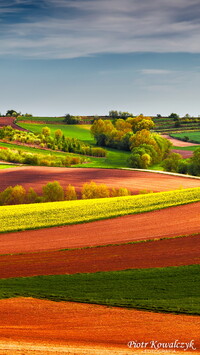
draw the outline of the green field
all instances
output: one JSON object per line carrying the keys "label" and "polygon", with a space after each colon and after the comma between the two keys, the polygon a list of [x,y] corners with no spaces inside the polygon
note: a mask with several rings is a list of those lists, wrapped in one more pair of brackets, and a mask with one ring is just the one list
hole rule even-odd
{"label": "green field", "polygon": [[82,223],[132,214],[141,213],[184,204],[200,201],[200,188],[193,188],[191,189],[187,189],[163,192],[140,195],[117,197],[97,199],[93,199],[70,201],[64,201],[22,205],[0,206],[0,232],[7,232],[31,229],[44,228],[54,226]]}
{"label": "green field", "polygon": [[61,129],[63,133],[66,137],[75,138],[76,138],[86,143],[90,144],[94,144],[94,140],[90,132],[90,126],[88,125],[67,125],[61,124],[57,125],[51,124],[45,124],[47,125],[41,124],[22,123],[18,124],[23,128],[29,130],[34,133],[41,133],[42,128],[46,126],[50,128],[52,137],[57,129]]}
{"label": "green field", "polygon": [[0,169],[3,169],[15,167],[18,165],[10,164],[1,164],[0,162]]}
{"label": "green field", "polygon": [[200,314],[200,296],[199,292],[200,286],[200,265],[192,265],[188,266],[130,270],[110,272],[101,272],[89,274],[60,275],[52,276],[41,276],[20,278],[0,279],[0,298],[23,297],[32,297],[42,299],[49,299],[55,301],[72,301],[122,307],[141,309],[162,312],[169,312],[191,314]]}
{"label": "green field", "polygon": [[184,140],[184,137],[188,137],[190,142],[197,143],[199,143],[200,145],[200,131],[185,131],[178,133],[174,133],[170,135],[174,138],[177,138],[181,140]]}

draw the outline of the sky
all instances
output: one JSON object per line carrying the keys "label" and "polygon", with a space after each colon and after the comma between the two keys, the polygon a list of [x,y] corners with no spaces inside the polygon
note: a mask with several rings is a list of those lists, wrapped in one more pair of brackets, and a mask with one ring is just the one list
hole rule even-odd
{"label": "sky", "polygon": [[36,116],[59,116],[69,113],[73,115],[106,115],[111,110],[127,111],[134,114],[155,115],[159,114],[166,115],[175,112],[182,116],[186,114],[200,116],[199,84],[200,80],[200,0],[64,0],[0,0],[0,111],[3,115],[9,108],[24,113],[30,113]]}

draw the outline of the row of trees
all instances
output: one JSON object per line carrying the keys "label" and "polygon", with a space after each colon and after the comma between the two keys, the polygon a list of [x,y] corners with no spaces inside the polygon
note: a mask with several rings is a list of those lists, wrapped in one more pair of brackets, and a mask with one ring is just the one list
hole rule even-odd
{"label": "row of trees", "polygon": [[153,164],[160,163],[164,159],[165,159],[171,148],[171,143],[166,139],[155,133],[151,132],[152,128],[154,127],[154,123],[151,118],[141,115],[136,117],[129,117],[126,119],[118,119],[113,122],[110,120],[104,120],[100,119],[94,122],[91,128],[91,132],[99,146],[106,146],[123,150],[131,151],[131,155],[129,159],[129,166],[136,168],[146,168]]}
{"label": "row of trees", "polygon": [[0,131],[0,139],[7,141],[14,141],[18,143],[22,143],[28,145],[40,146],[42,148],[46,148],[54,150],[60,150],[66,152],[99,157],[105,157],[107,153],[105,149],[101,148],[93,147],[87,145],[75,138],[65,137],[61,129],[57,129],[54,134],[54,136],[51,135],[51,131],[49,127],[43,127],[40,134],[35,134],[31,132],[16,130],[9,126],[5,126]]}
{"label": "row of trees", "polygon": [[38,195],[32,187],[27,192],[22,185],[11,186],[7,187],[4,191],[0,192],[0,205],[4,205],[27,204],[34,203],[49,202],[69,200],[75,200],[79,198],[86,199],[102,198],[113,197],[126,196],[132,194],[128,189],[120,187],[121,188],[113,188],[109,189],[105,184],[99,184],[99,185],[92,181],[84,184],[79,195],[78,193],[73,185],[69,184],[65,189],[56,181],[48,183],[42,187],[42,195]]}
{"label": "row of trees", "polygon": [[0,159],[4,161],[21,164],[27,164],[36,166],[69,167],[72,165],[81,164],[85,161],[85,159],[81,157],[77,156],[71,156],[67,155],[59,157],[51,154],[42,154],[32,153],[20,150],[21,149],[0,149]]}

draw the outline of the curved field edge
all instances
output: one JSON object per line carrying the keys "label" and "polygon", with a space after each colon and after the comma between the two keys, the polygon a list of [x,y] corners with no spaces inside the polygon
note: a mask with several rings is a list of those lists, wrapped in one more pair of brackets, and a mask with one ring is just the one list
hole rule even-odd
{"label": "curved field edge", "polygon": [[200,264],[200,235],[190,236],[165,239],[116,245],[78,249],[35,252],[1,255],[0,262],[0,278],[30,277],[42,275],[60,275],[65,274],[88,273],[114,271],[141,268],[139,269],[189,265]]}
{"label": "curved field edge", "polygon": [[188,189],[177,191],[170,191],[153,194],[121,197],[100,199],[69,201],[65,201],[26,205],[4,206],[0,206],[0,232],[6,232],[41,228],[81,223],[127,215],[141,213],[189,203],[200,201],[200,187],[196,188]]}
{"label": "curved field edge", "polygon": [[124,271],[104,272],[100,272],[89,274],[60,275],[54,276],[40,276],[24,278],[0,279],[0,298],[26,297],[30,297],[42,299],[47,299],[55,301],[70,301],[104,305],[139,309],[160,312],[168,312],[198,315],[200,314],[200,297],[199,293],[200,285],[200,265],[192,265],[188,266],[129,270]]}

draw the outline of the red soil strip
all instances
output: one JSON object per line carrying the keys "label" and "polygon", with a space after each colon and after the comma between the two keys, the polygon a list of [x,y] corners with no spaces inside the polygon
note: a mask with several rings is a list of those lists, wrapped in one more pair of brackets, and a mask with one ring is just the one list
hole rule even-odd
{"label": "red soil strip", "polygon": [[102,245],[117,243],[121,244],[126,242],[175,236],[196,234],[200,232],[200,202],[168,208],[151,212],[121,217],[88,223],[58,227],[10,233],[6,233],[0,234],[0,254],[27,252],[38,251],[57,250],[63,248],[73,248]]}
{"label": "red soil strip", "polygon": [[38,300],[30,298],[18,298],[16,299],[0,300],[0,341],[13,341],[37,343],[48,343],[52,345],[81,346],[100,346],[105,349],[110,346],[125,349],[132,354],[138,354],[137,350],[127,348],[128,341],[147,342],[155,341],[163,343],[175,342],[176,339],[182,342],[187,343],[194,339],[195,348],[200,349],[200,342],[199,338],[200,330],[200,326],[199,317],[193,316],[181,315],[163,314],[131,310],[126,309],[68,302],[54,302],[46,300]]}
{"label": "red soil strip", "polygon": [[172,152],[180,154],[184,159],[189,158],[193,156],[193,152],[191,151],[183,150],[173,149]]}
{"label": "red soil strip", "polygon": [[185,147],[194,146],[198,146],[199,144],[192,143],[188,142],[186,142],[173,138],[168,135],[162,135],[163,137],[168,139],[174,146],[179,147]]}
{"label": "red soil strip", "polygon": [[74,185],[79,192],[85,182],[95,181],[97,184],[103,183],[110,187],[125,187],[134,192],[145,189],[155,191],[153,192],[166,191],[177,189],[181,187],[185,188],[198,187],[200,186],[200,179],[195,179],[184,176],[174,176],[163,174],[139,171],[120,170],[112,169],[82,168],[78,168],[40,167],[16,167],[11,170],[7,169],[0,171],[0,186],[2,190],[9,186],[13,186],[18,184],[22,185],[27,189],[30,187],[34,188],[36,192],[41,193],[42,191],[42,186],[51,181],[58,181],[64,188],[69,184]]}
{"label": "red soil strip", "polygon": [[110,271],[140,268],[149,268],[175,266],[179,266],[195,264],[200,264],[200,235],[181,238],[170,239],[144,243],[110,246],[99,248],[72,250],[33,253],[9,255],[1,255],[0,262],[0,278],[21,277],[44,275],[51,275],[98,272],[101,271]]}
{"label": "red soil strip", "polygon": [[0,128],[2,128],[6,126],[10,126],[14,129],[22,131],[27,131],[27,130],[21,127],[14,123],[14,122],[16,118],[12,117],[0,117]]}

